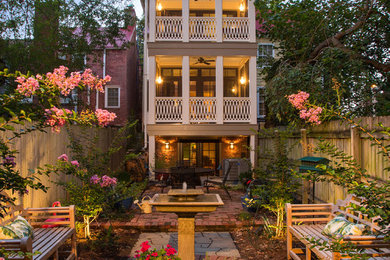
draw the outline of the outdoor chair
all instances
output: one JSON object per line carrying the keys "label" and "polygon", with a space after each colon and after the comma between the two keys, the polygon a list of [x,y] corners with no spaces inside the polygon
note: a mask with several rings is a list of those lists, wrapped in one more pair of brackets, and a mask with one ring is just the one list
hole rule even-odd
{"label": "outdoor chair", "polygon": [[230,199],[231,200],[232,200],[231,196],[227,188],[226,182],[229,176],[229,174],[231,171],[233,164],[238,163],[236,162],[229,162],[229,164],[225,174],[222,181],[221,180],[207,179],[206,179],[203,184],[205,188],[206,186],[207,193],[209,193],[209,187],[213,187],[218,186],[224,189],[224,190]]}

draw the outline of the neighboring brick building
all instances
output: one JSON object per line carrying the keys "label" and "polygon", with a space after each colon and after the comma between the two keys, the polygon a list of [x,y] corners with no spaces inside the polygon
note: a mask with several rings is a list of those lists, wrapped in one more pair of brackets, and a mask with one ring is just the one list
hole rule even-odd
{"label": "neighboring brick building", "polygon": [[[141,101],[138,83],[137,70],[138,60],[136,40],[136,33],[135,26],[130,26],[124,31],[126,38],[121,42],[117,42],[117,47],[108,44],[104,50],[98,50],[93,54],[89,55],[86,62],[87,66],[91,68],[93,72],[101,77],[109,75],[113,78],[105,87],[105,92],[97,94],[95,90],[91,92],[90,97],[87,101],[93,109],[105,109],[118,115],[112,125],[123,125],[130,116],[140,117]],[[123,48],[124,43],[126,47]],[[96,103],[97,95],[98,98]]]}

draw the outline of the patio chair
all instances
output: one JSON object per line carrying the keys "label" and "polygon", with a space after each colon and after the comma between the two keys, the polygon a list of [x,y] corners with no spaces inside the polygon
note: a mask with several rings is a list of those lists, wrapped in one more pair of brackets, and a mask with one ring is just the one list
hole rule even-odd
{"label": "patio chair", "polygon": [[225,192],[231,200],[232,200],[231,196],[227,188],[226,182],[229,176],[229,174],[231,171],[233,164],[238,163],[236,162],[229,162],[229,164],[225,174],[222,181],[221,180],[217,180],[209,179],[205,180],[203,185],[205,186],[208,194],[209,192],[209,187],[213,187],[218,186],[224,189]]}

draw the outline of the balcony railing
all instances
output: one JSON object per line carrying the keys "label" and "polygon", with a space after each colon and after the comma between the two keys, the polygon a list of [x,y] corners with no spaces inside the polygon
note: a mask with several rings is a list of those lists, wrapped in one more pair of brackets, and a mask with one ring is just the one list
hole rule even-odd
{"label": "balcony railing", "polygon": [[224,100],[224,122],[249,122],[250,120],[250,99],[246,97],[225,97]]}
{"label": "balcony railing", "polygon": [[182,98],[180,97],[157,97],[155,98],[156,116],[156,122],[181,122],[182,120]]}
{"label": "balcony railing", "polygon": [[216,40],[216,22],[214,17],[190,17],[189,24],[190,22],[189,34],[189,38],[192,40],[197,40],[201,41],[205,40],[208,41],[212,40]]}
{"label": "balcony railing", "polygon": [[[157,123],[172,122],[181,123],[183,120],[183,102],[182,97],[155,97],[155,103],[156,111],[155,118]],[[217,118],[216,114],[217,108],[217,99],[214,97],[191,97],[189,101],[189,120],[191,123],[204,122],[216,122]],[[250,97],[223,97],[223,122],[229,122],[246,123],[250,122]]]}
{"label": "balcony railing", "polygon": [[163,41],[167,41],[182,40],[182,17],[175,17],[171,16],[173,17],[156,17],[156,39]]}
{"label": "balcony railing", "polygon": [[[157,41],[179,41],[183,39],[183,22],[182,17],[174,16],[158,16],[155,21],[156,27],[156,33],[155,37]],[[189,17],[189,26],[188,30],[189,36],[189,40],[196,41],[215,41],[217,38],[217,23],[215,17]],[[223,17],[222,24],[222,38],[226,41],[249,41],[249,17]]]}
{"label": "balcony railing", "polygon": [[249,19],[246,17],[224,17],[223,20],[223,39],[226,41],[248,41],[249,39]]}

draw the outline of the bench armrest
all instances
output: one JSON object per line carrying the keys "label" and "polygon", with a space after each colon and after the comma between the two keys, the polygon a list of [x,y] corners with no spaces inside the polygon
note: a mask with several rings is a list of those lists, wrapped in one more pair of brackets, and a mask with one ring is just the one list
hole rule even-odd
{"label": "bench armrest", "polygon": [[24,237],[20,239],[8,239],[0,240],[0,248],[4,248],[7,251],[11,251],[16,252],[21,251],[27,253],[32,253],[32,238],[30,237]]}
{"label": "bench armrest", "polygon": [[72,205],[67,207],[56,207],[34,208],[27,208],[23,210],[23,215],[29,220],[30,224],[34,227],[40,227],[45,225],[68,226],[75,229],[75,207],[76,206]]}
{"label": "bench armrest", "polygon": [[306,222],[313,223],[320,223],[327,222],[333,218],[334,204],[330,203],[320,204],[294,204],[286,203],[287,226],[292,226],[293,224],[306,223]]}

